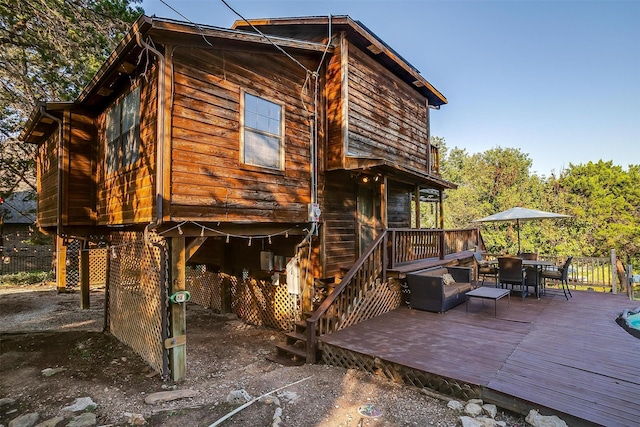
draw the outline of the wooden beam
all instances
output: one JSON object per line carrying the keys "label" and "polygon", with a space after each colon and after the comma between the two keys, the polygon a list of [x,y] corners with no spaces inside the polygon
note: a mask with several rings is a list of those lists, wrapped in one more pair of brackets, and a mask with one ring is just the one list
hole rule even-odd
{"label": "wooden beam", "polygon": [[90,309],[90,277],[89,254],[89,249],[83,248],[80,252],[80,270],[81,292],[81,298],[80,309]]}
{"label": "wooden beam", "polygon": [[56,235],[56,284],[58,293],[64,293],[66,290],[66,250],[65,241],[63,237]]}
{"label": "wooden beam", "polygon": [[185,261],[188,261],[197,251],[204,243],[207,239],[206,235],[203,237],[198,237],[189,242],[190,243],[186,246],[185,253],[186,251],[185,257]]}
{"label": "wooden beam", "polygon": [[[186,254],[185,237],[171,237],[170,242],[171,274],[171,287],[170,294],[186,290],[185,275]],[[169,349],[169,358],[172,381],[181,381],[186,375],[186,343],[181,345],[177,345]],[[171,313],[170,331],[171,337],[177,340],[186,334],[186,316],[184,303],[171,303],[170,307]]]}

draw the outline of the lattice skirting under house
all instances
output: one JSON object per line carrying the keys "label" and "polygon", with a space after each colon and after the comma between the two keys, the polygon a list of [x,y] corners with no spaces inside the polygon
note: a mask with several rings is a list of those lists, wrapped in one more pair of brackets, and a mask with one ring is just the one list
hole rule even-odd
{"label": "lattice skirting under house", "polygon": [[321,342],[322,359],[324,363],[348,369],[359,369],[374,374],[383,376],[394,381],[420,388],[426,388],[449,395],[464,401],[476,398],[481,398],[481,390],[479,386],[472,385],[415,369],[367,355],[345,349]]}

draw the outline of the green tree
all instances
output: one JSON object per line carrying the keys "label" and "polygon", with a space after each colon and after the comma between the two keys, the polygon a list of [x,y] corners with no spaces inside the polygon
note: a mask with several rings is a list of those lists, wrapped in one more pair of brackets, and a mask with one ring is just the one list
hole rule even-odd
{"label": "green tree", "polygon": [[18,188],[35,187],[34,165],[32,152],[34,147],[17,142],[17,137],[29,114],[39,100],[66,101],[74,100],[133,22],[142,12],[141,8],[132,5],[141,0],[0,0],[0,193],[9,193]]}

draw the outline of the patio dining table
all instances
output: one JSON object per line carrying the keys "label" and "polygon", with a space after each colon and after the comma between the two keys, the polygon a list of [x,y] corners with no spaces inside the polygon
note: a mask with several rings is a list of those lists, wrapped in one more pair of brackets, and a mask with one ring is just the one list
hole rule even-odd
{"label": "patio dining table", "polygon": [[[539,299],[540,271],[546,267],[551,267],[555,266],[555,262],[544,260],[531,260],[523,259],[521,264],[525,267],[530,267],[535,268],[536,272],[535,282],[536,286],[536,298],[537,296]],[[497,259],[493,260],[487,260],[487,264],[494,265],[498,265],[498,260]]]}

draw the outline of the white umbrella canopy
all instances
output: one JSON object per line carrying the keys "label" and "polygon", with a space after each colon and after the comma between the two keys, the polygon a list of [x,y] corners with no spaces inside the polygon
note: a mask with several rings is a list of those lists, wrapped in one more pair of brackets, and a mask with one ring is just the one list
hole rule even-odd
{"label": "white umbrella canopy", "polygon": [[511,221],[515,220],[517,225],[518,243],[518,252],[520,252],[520,221],[561,218],[566,218],[571,216],[562,214],[519,207],[515,207],[474,221],[472,222],[488,222]]}

